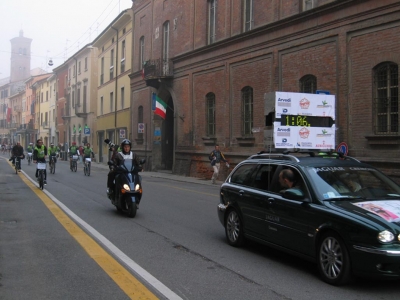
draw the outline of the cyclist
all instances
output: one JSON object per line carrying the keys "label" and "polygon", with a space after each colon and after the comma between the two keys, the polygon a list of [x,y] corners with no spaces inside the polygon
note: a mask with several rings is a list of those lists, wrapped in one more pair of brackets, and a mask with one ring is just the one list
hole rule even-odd
{"label": "cyclist", "polygon": [[[92,148],[90,147],[90,143],[87,143],[86,146],[83,147],[83,162],[85,165],[86,159],[87,158],[94,158],[94,154]],[[85,167],[85,166],[86,165],[82,166]]]}
{"label": "cyclist", "polygon": [[53,157],[54,164],[55,163],[57,162],[57,154],[60,150],[56,145],[55,147],[54,143],[51,143],[49,148],[48,147],[49,159],[50,162]]}
{"label": "cyclist", "polygon": [[27,152],[29,153],[33,153],[33,147],[34,149],[33,144],[34,143],[29,143],[28,147],[27,148]]}
{"label": "cyclist", "polygon": [[72,156],[74,155],[78,155],[78,147],[76,146],[76,142],[72,142],[72,144],[69,149],[70,164],[70,168],[72,171]]}
{"label": "cyclist", "polygon": [[83,149],[83,159],[85,162],[85,158],[94,158],[94,154],[92,148],[90,147],[90,143],[87,143],[85,147]]}
{"label": "cyclist", "polygon": [[[33,154],[33,162],[35,163],[39,162],[44,163],[46,163],[46,158],[48,151],[47,153],[47,148],[44,144],[43,146],[43,141],[40,139],[38,139],[35,146]],[[44,171],[44,184],[47,184],[47,173],[45,168]],[[36,167],[36,171],[35,175],[37,179],[38,177],[38,170]]]}
{"label": "cyclist", "polygon": [[[10,159],[8,160],[12,161],[12,165],[14,166],[15,164],[15,160],[17,157],[21,159],[20,160],[24,158],[24,150],[22,146],[21,147],[20,142],[16,142],[18,143],[12,148],[11,155],[12,155]],[[21,162],[19,165],[19,173],[21,170]]]}

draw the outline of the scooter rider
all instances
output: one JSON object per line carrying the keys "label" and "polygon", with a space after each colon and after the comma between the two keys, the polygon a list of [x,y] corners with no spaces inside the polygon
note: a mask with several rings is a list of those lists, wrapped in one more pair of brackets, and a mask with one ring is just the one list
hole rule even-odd
{"label": "scooter rider", "polygon": [[[43,141],[40,139],[38,139],[35,146],[33,154],[33,162],[35,163],[39,162],[44,163],[46,163],[47,149],[47,148],[44,144],[43,146]],[[47,173],[45,168],[44,171],[44,184],[47,184]],[[37,179],[38,177],[38,170],[36,167],[36,171],[35,175]]]}
{"label": "scooter rider", "polygon": [[[125,138],[121,143],[120,147],[121,151],[117,153],[117,150],[113,150],[114,152],[111,160],[114,166],[119,166],[123,164],[125,159],[132,159],[132,163],[142,172],[142,167],[140,164],[136,154],[131,150],[131,141]],[[117,173],[116,168],[111,168],[111,169],[108,175],[107,186],[107,191],[108,195],[113,194],[115,186],[114,181],[115,177]],[[110,146],[110,150],[112,149],[116,149],[115,145],[114,145],[107,139],[104,141]]]}

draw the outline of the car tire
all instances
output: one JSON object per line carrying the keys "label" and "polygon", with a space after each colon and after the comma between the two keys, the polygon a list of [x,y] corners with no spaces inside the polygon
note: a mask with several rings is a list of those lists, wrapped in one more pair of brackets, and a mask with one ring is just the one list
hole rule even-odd
{"label": "car tire", "polygon": [[332,232],[328,232],[321,237],[320,242],[318,246],[318,266],[319,272],[323,280],[324,281],[332,285],[343,285],[347,283],[351,280],[351,264],[349,255],[346,247],[342,239],[336,233]]}
{"label": "car tire", "polygon": [[236,247],[238,247],[244,244],[244,232],[243,223],[239,215],[235,209],[232,209],[227,212],[227,215],[225,219],[225,232],[227,240],[229,245]]}

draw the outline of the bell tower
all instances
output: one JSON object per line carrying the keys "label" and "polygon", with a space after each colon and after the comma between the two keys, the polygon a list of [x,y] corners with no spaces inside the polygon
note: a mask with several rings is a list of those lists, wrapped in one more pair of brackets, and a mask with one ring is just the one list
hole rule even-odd
{"label": "bell tower", "polygon": [[11,44],[11,60],[10,79],[10,83],[21,81],[26,79],[30,76],[31,58],[31,45],[32,39],[27,38],[23,36],[23,31],[21,30],[18,37],[16,37],[10,40]]}

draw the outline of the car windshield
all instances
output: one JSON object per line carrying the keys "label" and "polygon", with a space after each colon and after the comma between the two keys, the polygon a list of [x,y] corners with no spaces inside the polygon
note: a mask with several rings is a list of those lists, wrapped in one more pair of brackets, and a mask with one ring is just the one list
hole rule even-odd
{"label": "car windshield", "polygon": [[400,186],[382,173],[371,167],[309,167],[305,170],[310,174],[311,183],[320,200],[339,199],[352,199],[356,198],[369,199],[389,199],[400,198]]}

